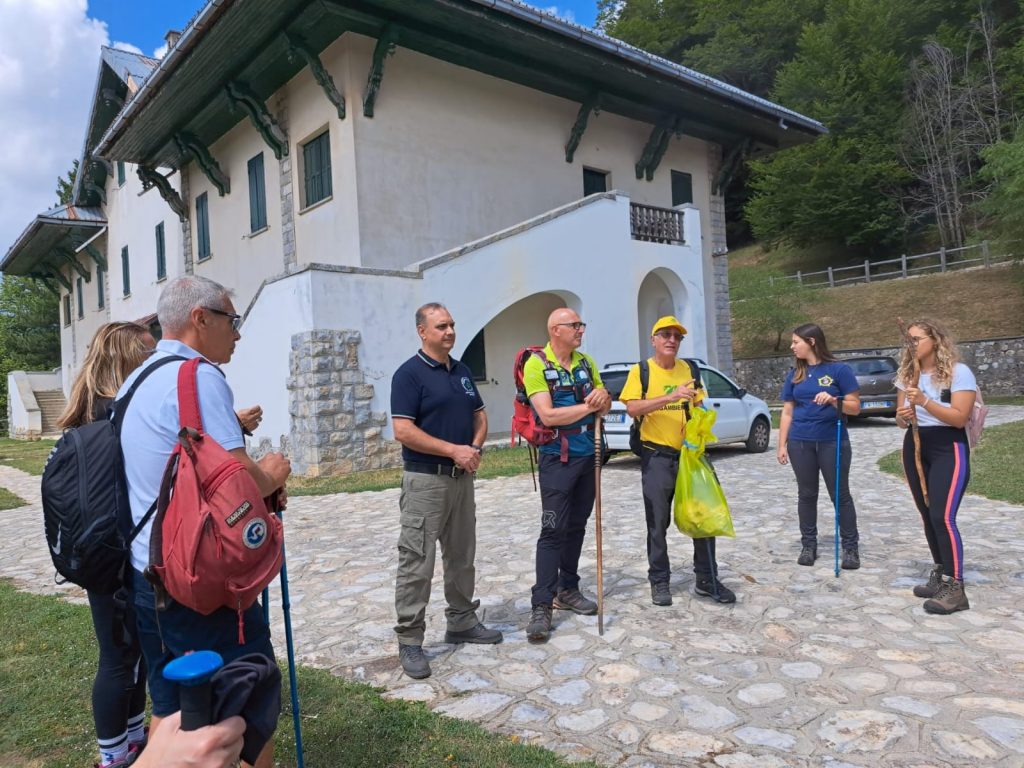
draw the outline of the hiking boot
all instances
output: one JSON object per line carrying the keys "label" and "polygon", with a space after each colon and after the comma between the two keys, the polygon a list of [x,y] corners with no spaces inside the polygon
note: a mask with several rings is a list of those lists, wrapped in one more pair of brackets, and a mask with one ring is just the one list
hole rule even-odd
{"label": "hiking boot", "polygon": [[477,623],[475,626],[467,630],[457,631],[447,631],[445,635],[445,642],[452,644],[470,643],[473,644],[497,644],[502,642],[503,638],[502,633],[498,630],[486,628],[482,623]]}
{"label": "hiking boot", "polygon": [[817,558],[817,550],[816,546],[804,546],[798,558],[797,563],[802,566],[812,566]]}
{"label": "hiking boot", "polygon": [[841,568],[848,570],[855,570],[861,567],[859,553],[857,549],[843,549],[843,555],[841,563]]}
{"label": "hiking boot", "polygon": [[704,577],[702,576],[697,578],[694,590],[697,595],[711,598],[720,603],[734,603],[736,600],[736,595],[716,578],[712,577]]}
{"label": "hiking boot", "polygon": [[530,621],[526,628],[527,639],[532,643],[544,643],[549,639],[552,616],[552,607],[549,605],[534,605],[532,608]]}
{"label": "hiking boot", "polygon": [[668,582],[651,583],[651,595],[652,603],[657,606],[671,606],[673,601]]}
{"label": "hiking boot", "polygon": [[568,610],[581,615],[596,615],[598,607],[597,603],[587,598],[577,589],[567,589],[559,592],[554,599],[553,603],[553,607],[559,609]]}
{"label": "hiking boot", "polygon": [[414,679],[423,679],[431,676],[431,670],[428,661],[423,652],[421,645],[417,645],[399,644],[399,659],[405,674]]}
{"label": "hiking boot", "polygon": [[913,588],[913,594],[920,598],[931,598],[935,597],[942,582],[943,568],[942,564],[934,564],[929,576],[927,584],[917,585]]}
{"label": "hiking boot", "polygon": [[933,598],[925,601],[923,607],[926,612],[934,614],[948,614],[958,611],[970,609],[962,580],[951,579],[947,581],[943,580]]}

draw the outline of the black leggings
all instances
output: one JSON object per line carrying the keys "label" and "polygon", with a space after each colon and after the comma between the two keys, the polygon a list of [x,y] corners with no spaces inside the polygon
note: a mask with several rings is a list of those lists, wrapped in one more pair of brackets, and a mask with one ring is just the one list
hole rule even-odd
{"label": "black leggings", "polygon": [[[801,536],[801,543],[804,547],[817,545],[817,508],[819,489],[819,474],[825,482],[830,499],[835,505],[836,461],[836,441],[808,441],[790,439],[787,445],[789,459],[798,483],[798,513]],[[841,442],[840,461],[839,517],[842,548],[857,550],[859,541],[855,506],[849,488],[849,474],[852,458],[852,449],[849,440]]]}
{"label": "black leggings", "polygon": [[99,649],[99,661],[92,692],[92,707],[97,738],[101,740],[114,739],[125,733],[128,720],[146,709],[146,672],[135,626],[135,617],[129,601],[123,621],[124,625],[125,645],[120,645],[115,639],[115,602],[113,596],[87,592]]}
{"label": "black leggings", "polygon": [[963,579],[963,546],[956,520],[958,510],[970,478],[970,451],[965,430],[951,427],[923,427],[919,429],[921,447],[921,461],[927,485],[929,502],[925,504],[916,465],[912,430],[908,429],[904,440],[902,458],[905,474],[916,506],[921,516],[927,541],[935,564],[942,564],[944,575],[959,580]]}

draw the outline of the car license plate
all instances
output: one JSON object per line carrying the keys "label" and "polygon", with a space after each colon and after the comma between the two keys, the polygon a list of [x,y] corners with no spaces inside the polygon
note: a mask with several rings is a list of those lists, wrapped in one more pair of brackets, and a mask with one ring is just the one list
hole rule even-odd
{"label": "car license plate", "polygon": [[863,404],[863,408],[890,408],[894,406],[893,401],[877,401],[875,402],[867,402]]}
{"label": "car license plate", "polygon": [[605,422],[609,424],[620,424],[624,423],[625,419],[625,414],[620,412],[617,413],[613,412],[609,412],[605,417]]}

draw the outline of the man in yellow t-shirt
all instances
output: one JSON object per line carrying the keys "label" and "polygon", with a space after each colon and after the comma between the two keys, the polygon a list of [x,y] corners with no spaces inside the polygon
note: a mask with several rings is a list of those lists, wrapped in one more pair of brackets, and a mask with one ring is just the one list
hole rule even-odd
{"label": "man in yellow t-shirt", "polygon": [[[642,390],[640,363],[631,368],[619,399],[624,403],[632,419],[642,418],[640,433],[642,445],[641,463],[642,485],[648,534],[647,545],[652,601],[657,606],[671,606],[670,571],[666,534],[672,515],[673,499],[688,410],[703,401],[704,393],[688,363],[676,357],[686,330],[674,316],[664,316],[654,323],[651,339],[655,355],[648,360],[649,376],[647,391]],[[693,565],[696,578],[695,593],[723,603],[735,602],[735,594],[718,580],[714,538],[693,539]]]}

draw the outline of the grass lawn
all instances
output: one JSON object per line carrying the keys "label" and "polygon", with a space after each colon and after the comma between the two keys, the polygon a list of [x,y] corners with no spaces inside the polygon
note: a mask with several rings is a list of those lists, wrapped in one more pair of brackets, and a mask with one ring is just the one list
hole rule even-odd
{"label": "grass lawn", "polygon": [[[344,476],[313,478],[293,477],[288,480],[288,494],[294,496],[321,495],[345,492],[352,493],[367,491],[376,491],[401,487],[402,468],[394,468],[353,473]],[[522,474],[531,470],[526,446],[486,448],[477,478],[483,479]]]}
{"label": "grass lawn", "polygon": [[55,442],[54,440],[23,441],[6,438],[0,438],[0,463],[35,475],[41,475],[47,457]]}
{"label": "grass lawn", "polygon": [[[1020,457],[1024,448],[1024,422],[1017,422],[985,428],[981,442],[972,452],[970,464],[971,476],[967,492],[1024,506],[1024,474],[1020,470]],[[903,473],[899,452],[893,452],[882,457],[878,463],[881,470],[901,477]]]}
{"label": "grass lawn", "polygon": [[0,487],[0,511],[16,508],[19,507],[24,506],[28,503],[13,493],[4,488]]}
{"label": "grass lawn", "polygon": [[[88,607],[69,604],[58,597],[42,597],[19,592],[9,583],[0,581],[0,657],[0,765],[57,768],[91,765],[95,759],[93,726],[90,711],[90,695],[95,663],[95,645]],[[324,671],[300,667],[299,682],[306,765],[336,768],[408,767],[413,768],[499,767],[564,768],[570,765],[547,750],[518,743],[517,738],[492,734],[471,723],[433,714],[424,704],[383,699],[376,688],[339,679]],[[290,768],[296,764],[286,681],[283,694],[286,710],[281,713],[276,748],[276,765]]]}

